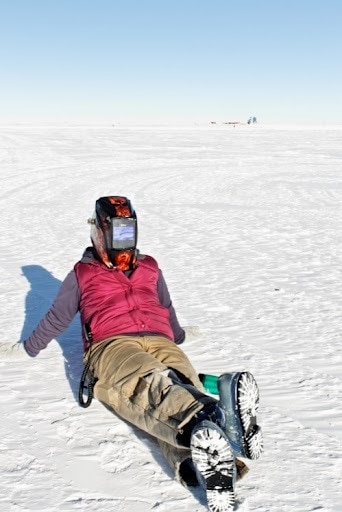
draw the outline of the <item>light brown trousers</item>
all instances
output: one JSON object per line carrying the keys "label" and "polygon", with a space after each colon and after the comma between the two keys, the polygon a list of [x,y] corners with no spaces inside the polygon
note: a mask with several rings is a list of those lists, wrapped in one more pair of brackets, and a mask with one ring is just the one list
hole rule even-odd
{"label": "light brown trousers", "polygon": [[[196,372],[185,353],[176,344],[164,337],[158,336],[121,336],[107,339],[95,344],[85,355],[85,360],[91,359],[91,370],[98,380],[94,389],[95,397],[124,419],[155,437],[159,442],[162,452],[178,477],[179,464],[191,455],[189,448],[181,445],[177,437],[182,431],[182,427],[207,403],[212,402],[213,398],[206,395]],[[175,370],[193,384],[182,384],[170,369]]]}

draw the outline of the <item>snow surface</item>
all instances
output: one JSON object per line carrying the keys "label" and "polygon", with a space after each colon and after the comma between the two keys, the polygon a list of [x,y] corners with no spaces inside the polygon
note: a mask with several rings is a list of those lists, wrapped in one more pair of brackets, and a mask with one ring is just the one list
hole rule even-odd
{"label": "snow surface", "polygon": [[[1,189],[1,341],[13,342],[26,338],[50,305],[60,284],[89,242],[88,220],[96,198],[111,194],[129,195],[139,215],[140,251],[156,256],[164,272],[181,324],[201,326],[202,338],[187,342],[182,346],[199,372],[219,374],[224,371],[249,370],[256,376],[261,396],[260,421],[264,431],[265,452],[261,459],[250,463],[250,473],[236,486],[240,511],[277,512],[342,511],[342,389],[341,312],[342,180],[341,175],[342,127],[212,126],[180,127],[46,126],[13,125],[0,127]],[[206,510],[204,495],[198,490],[191,492],[176,483],[154,440],[114,416],[95,400],[89,409],[80,408],[76,399],[82,366],[79,321],[77,317],[68,330],[36,358],[21,362],[0,362],[1,378],[0,467],[0,507],[2,512],[33,511],[137,512],[154,511],[200,512]]]}

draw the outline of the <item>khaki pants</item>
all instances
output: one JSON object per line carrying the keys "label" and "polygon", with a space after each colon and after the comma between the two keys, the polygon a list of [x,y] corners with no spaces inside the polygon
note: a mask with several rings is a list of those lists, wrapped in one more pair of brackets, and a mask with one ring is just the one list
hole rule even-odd
{"label": "khaki pants", "polygon": [[182,427],[207,403],[214,402],[213,398],[206,395],[196,372],[186,355],[175,343],[161,336],[122,336],[108,339],[94,345],[85,355],[85,360],[91,359],[91,369],[97,380],[94,390],[95,397],[124,419],[157,438],[163,453],[176,474],[180,463],[191,455],[189,448],[181,444],[177,436],[182,433]]}

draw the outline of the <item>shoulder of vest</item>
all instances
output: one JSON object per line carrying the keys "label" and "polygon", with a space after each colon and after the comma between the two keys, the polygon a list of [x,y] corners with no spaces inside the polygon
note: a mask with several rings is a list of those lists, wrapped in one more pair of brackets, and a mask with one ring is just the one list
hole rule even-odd
{"label": "shoulder of vest", "polygon": [[137,260],[137,266],[140,267],[145,267],[157,270],[159,269],[157,261],[151,256],[147,255],[146,255],[142,258]]}
{"label": "shoulder of vest", "polygon": [[74,269],[77,275],[80,272],[86,271],[88,268],[88,270],[92,268],[98,268],[102,269],[102,268],[106,269],[108,267],[106,267],[100,262],[96,260],[90,260],[90,259],[86,261],[82,260],[79,261],[74,265]]}

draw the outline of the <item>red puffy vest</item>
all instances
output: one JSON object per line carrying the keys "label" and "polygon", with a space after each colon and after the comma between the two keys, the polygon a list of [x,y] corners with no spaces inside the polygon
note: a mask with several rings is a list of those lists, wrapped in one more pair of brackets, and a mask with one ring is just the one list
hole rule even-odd
{"label": "red puffy vest", "polygon": [[[95,260],[89,263],[78,262],[75,266],[75,270],[80,291],[80,308],[81,321],[83,325],[89,324],[94,343],[107,338],[121,334],[153,333],[161,335],[173,340],[174,336],[169,320],[169,310],[160,304],[157,289],[159,273],[157,262],[151,256],[146,256],[142,259],[137,261],[135,271],[128,277],[122,272],[114,268],[109,268]],[[83,335],[85,349],[89,348],[89,341]]]}

